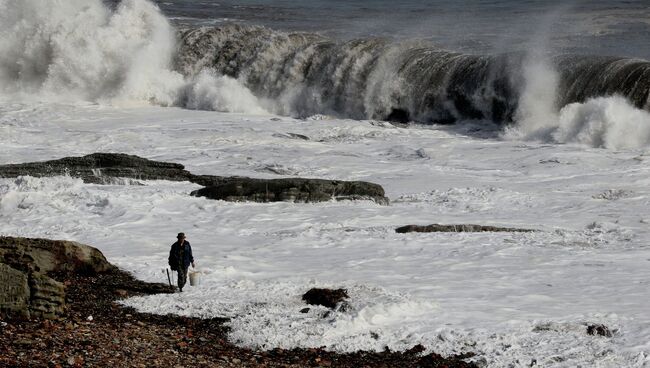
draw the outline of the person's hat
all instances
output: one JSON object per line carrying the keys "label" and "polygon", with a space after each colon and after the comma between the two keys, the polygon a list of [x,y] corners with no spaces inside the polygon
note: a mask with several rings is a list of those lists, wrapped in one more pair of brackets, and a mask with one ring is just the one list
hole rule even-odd
{"label": "person's hat", "polygon": [[178,233],[177,238],[185,238],[185,234],[182,232],[180,233]]}

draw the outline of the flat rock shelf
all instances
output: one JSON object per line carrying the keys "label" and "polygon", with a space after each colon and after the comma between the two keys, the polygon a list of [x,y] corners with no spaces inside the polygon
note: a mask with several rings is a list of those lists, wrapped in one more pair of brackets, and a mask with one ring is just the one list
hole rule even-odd
{"label": "flat rock shelf", "polygon": [[69,157],[48,161],[16,164],[0,165],[0,177],[11,178],[22,176],[44,177],[65,175],[80,178],[86,183],[105,184],[138,184],[138,180],[155,180],[188,181],[204,186],[205,188],[192,192],[193,196],[199,196],[217,200],[267,202],[287,201],[300,203],[336,200],[371,200],[381,204],[388,204],[388,200],[382,187],[377,184],[361,181],[348,181],[307,178],[289,178],[265,179],[242,177],[229,177],[209,175],[195,175],[186,170],[181,164],[149,160],[142,157],[120,153],[94,153],[80,157]]}

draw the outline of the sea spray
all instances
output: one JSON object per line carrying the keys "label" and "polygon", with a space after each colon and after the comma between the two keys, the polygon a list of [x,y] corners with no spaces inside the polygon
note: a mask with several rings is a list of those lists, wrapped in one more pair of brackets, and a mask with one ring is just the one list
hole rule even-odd
{"label": "sea spray", "polygon": [[[49,101],[75,102],[79,100],[121,105],[149,103],[165,106],[182,106],[186,102],[192,103],[186,107],[258,113],[263,111],[252,98],[242,101],[235,97],[223,97],[234,91],[242,96],[244,88],[233,80],[225,82],[217,77],[210,93],[204,93],[207,75],[188,79],[172,68],[177,46],[176,32],[154,3],[144,0],[123,0],[112,11],[99,0],[48,1],[44,0],[0,0],[0,63],[0,94],[16,97],[20,96]],[[201,83],[203,87],[192,88],[194,82]],[[187,99],[187,91],[198,92]]]}
{"label": "sea spray", "polygon": [[[614,149],[643,147],[650,144],[650,113],[631,105],[630,99],[639,107],[647,107],[648,84],[642,85],[639,89],[636,82],[643,82],[647,62],[636,60],[614,60],[598,57],[583,59],[576,57],[549,57],[548,44],[549,26],[552,18],[548,18],[546,24],[532,42],[527,56],[524,60],[521,70],[524,82],[513,124],[506,127],[503,136],[509,139],[531,139],[557,143],[579,143],[594,147]],[[628,99],[622,96],[621,90],[627,93]],[[628,83],[635,80],[633,87]],[[559,104],[563,97],[565,104]],[[571,103],[565,103],[572,100],[578,101]]]}
{"label": "sea spray", "polygon": [[[505,136],[567,142],[576,140],[597,146],[634,147],[646,145],[642,114],[625,113],[621,116],[635,117],[635,122],[620,123],[620,119],[607,119],[601,130],[609,138],[589,140],[572,135],[577,126],[594,128],[580,111],[578,120],[557,114],[563,107],[577,103],[587,104],[594,98],[620,96],[628,102],[625,109],[649,109],[650,62],[644,60],[586,55],[549,55],[542,46],[533,54],[470,55],[442,50],[424,41],[393,42],[376,38],[339,41],[317,34],[280,32],[261,27],[230,24],[176,31],[155,5],[145,0],[125,0],[110,9],[99,0],[82,1],[0,0],[0,94],[11,99],[28,98],[50,101],[90,101],[115,105],[152,104],[210,110],[258,114],[269,112],[300,117],[319,114],[358,119],[394,119],[433,123],[452,123],[459,120],[491,121],[508,127]],[[623,132],[636,124],[641,131],[627,145],[612,137],[613,132]],[[562,123],[564,131],[556,131]],[[576,111],[575,105],[566,111]]]}
{"label": "sea spray", "polygon": [[169,69],[175,45],[173,29],[155,6],[147,1],[137,0],[122,1],[113,13],[98,0],[45,1],[33,0],[22,1],[4,0],[7,12],[0,16],[2,46],[0,46],[0,71],[5,93],[20,92],[39,94],[51,98],[63,96],[70,99],[100,100],[121,99],[151,100],[163,104],[171,104],[174,98],[172,91],[182,83],[182,77]]}
{"label": "sea spray", "polygon": [[558,74],[544,57],[529,58],[523,68],[525,79],[524,89],[520,97],[514,124],[506,127],[502,136],[507,139],[529,139],[555,143],[579,143],[593,147],[613,149],[629,149],[640,148],[650,145],[650,113],[634,106],[625,98],[619,95],[604,97],[590,98],[583,102],[575,102],[558,109],[557,105],[559,80]]}
{"label": "sea spray", "polygon": [[207,68],[202,70],[199,74],[190,79],[185,88],[183,106],[192,109],[242,113],[261,114],[265,114],[268,112],[262,108],[259,100],[246,88],[241,85],[237,80],[230,77],[220,75],[211,69]]}
{"label": "sea spray", "polygon": [[524,63],[523,69],[524,83],[523,91],[519,99],[518,108],[515,115],[515,124],[506,130],[507,134],[527,138],[539,138],[543,139],[548,136],[549,132],[557,120],[557,102],[558,76],[553,67],[545,56],[538,53],[534,53],[528,57]]}
{"label": "sea spray", "polygon": [[558,125],[552,134],[553,141],[564,143],[574,142],[594,147],[601,147],[611,149],[618,149],[639,148],[650,145],[650,113],[636,108],[625,99],[619,96],[592,99],[584,103],[578,103],[567,105],[560,111]]}

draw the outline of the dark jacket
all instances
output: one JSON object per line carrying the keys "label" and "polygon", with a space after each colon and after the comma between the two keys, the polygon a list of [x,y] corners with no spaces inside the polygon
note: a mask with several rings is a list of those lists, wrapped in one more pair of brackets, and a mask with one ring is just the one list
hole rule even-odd
{"label": "dark jacket", "polygon": [[[186,269],[194,262],[190,243],[185,240],[182,248],[177,240],[171,247],[169,258],[169,264],[172,270],[178,270],[180,264]],[[182,254],[182,261],[181,258],[181,252]]]}

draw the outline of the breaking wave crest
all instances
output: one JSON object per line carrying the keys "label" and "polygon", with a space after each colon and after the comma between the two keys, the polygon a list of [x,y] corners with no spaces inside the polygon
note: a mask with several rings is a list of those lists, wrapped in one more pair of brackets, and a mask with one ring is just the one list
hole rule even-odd
{"label": "breaking wave crest", "polygon": [[[507,135],[564,142],[577,142],[606,147],[635,147],[648,145],[647,123],[648,95],[650,88],[650,61],[613,57],[570,55],[535,57],[521,53],[490,55],[471,55],[442,50],[422,41],[392,42],[378,38],[338,41],[317,34],[277,32],[263,27],[231,24],[215,27],[175,30],[154,4],[146,0],[123,0],[113,8],[106,7],[101,0],[70,0],[63,2],[40,0],[0,0],[0,94],[104,102],[112,104],[152,103],[159,105],[255,114],[269,112],[300,117],[322,114],[348,118],[445,123],[468,119],[485,120],[509,125]],[[626,140],[620,137],[632,131],[635,136]]]}
{"label": "breaking wave crest", "polygon": [[[526,98],[525,91],[535,60],[523,54],[483,55],[462,54],[437,49],[429,44],[415,41],[394,43],[381,39],[363,39],[340,42],[314,34],[277,32],[261,27],[233,25],[195,29],[183,32],[177,67],[184,74],[194,74],[206,67],[240,80],[259,97],[267,98],[275,102],[274,109],[278,112],[303,115],[326,113],[355,118],[385,118],[399,114],[421,122],[449,122],[461,119],[487,119],[499,122],[514,121],[521,100]],[[558,107],[596,97],[622,95],[638,108],[648,108],[648,90],[650,86],[650,62],[626,58],[560,55],[550,58],[548,68],[556,74],[551,91]],[[546,81],[549,76],[541,74],[537,79]]]}

